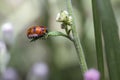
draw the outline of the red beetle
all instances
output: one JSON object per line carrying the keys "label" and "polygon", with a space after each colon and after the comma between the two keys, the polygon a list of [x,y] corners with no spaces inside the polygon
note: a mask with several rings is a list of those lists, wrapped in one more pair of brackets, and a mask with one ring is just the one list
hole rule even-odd
{"label": "red beetle", "polygon": [[44,26],[34,26],[30,27],[27,31],[27,37],[30,39],[32,39],[32,41],[36,40],[45,36],[48,32],[46,27]]}

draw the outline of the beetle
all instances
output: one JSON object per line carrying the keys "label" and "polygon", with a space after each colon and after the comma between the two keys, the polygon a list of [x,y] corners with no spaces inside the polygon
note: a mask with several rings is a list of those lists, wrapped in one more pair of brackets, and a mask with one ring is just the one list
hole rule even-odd
{"label": "beetle", "polygon": [[44,38],[45,36],[48,32],[47,28],[45,27],[47,26],[31,26],[27,31],[27,35],[28,39],[33,39],[30,41],[34,41],[38,39]]}

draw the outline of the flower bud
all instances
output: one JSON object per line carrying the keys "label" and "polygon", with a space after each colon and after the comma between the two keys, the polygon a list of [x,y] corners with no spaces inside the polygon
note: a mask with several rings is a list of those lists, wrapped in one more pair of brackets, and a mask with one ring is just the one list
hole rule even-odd
{"label": "flower bud", "polygon": [[56,21],[61,22],[65,22],[67,20],[68,16],[69,16],[67,11],[61,11],[61,12],[57,14]]}
{"label": "flower bud", "polygon": [[70,15],[68,18],[68,24],[71,25],[72,23],[72,17]]}
{"label": "flower bud", "polygon": [[100,75],[99,71],[98,71],[95,69],[90,69],[84,73],[84,80],[100,80]]}
{"label": "flower bud", "polygon": [[72,18],[73,17],[69,16],[68,12],[64,10],[65,11],[61,11],[61,12],[57,14],[56,21],[60,22],[64,22],[61,24],[67,24],[68,25],[72,24]]}

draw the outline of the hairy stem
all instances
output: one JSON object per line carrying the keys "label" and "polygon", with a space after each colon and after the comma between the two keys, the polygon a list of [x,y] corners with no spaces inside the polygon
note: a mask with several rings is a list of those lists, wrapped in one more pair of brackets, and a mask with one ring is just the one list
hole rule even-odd
{"label": "hairy stem", "polygon": [[79,39],[78,34],[76,30],[76,25],[75,25],[73,13],[72,8],[71,0],[66,0],[68,11],[71,16],[72,16],[73,20],[73,24],[71,26],[73,36],[74,40],[73,42],[76,49],[77,54],[79,61],[81,70],[84,75],[84,72],[86,72],[87,68],[87,66],[84,54],[81,44]]}

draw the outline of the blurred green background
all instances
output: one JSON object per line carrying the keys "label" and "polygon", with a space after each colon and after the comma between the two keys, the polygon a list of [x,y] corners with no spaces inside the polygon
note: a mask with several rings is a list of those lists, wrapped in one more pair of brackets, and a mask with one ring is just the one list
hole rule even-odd
{"label": "blurred green background", "polygon": [[[17,70],[17,71],[19,75],[19,79],[24,80],[26,80],[29,73],[32,67],[35,63],[39,63],[41,62],[47,64],[49,71],[49,75],[47,76],[49,80],[81,80],[82,78],[78,61],[75,49],[73,43],[69,40],[63,37],[52,37],[46,40],[38,40],[34,42],[29,42],[31,41],[27,38],[26,33],[27,29],[33,25],[40,25],[47,26],[49,32],[50,31],[59,31],[63,32],[65,31],[61,29],[60,24],[61,23],[56,22],[56,18],[57,14],[58,13],[62,10],[66,10],[66,4],[65,0],[0,0],[0,39],[4,41],[3,36],[2,28],[1,28],[4,24],[8,23],[12,24],[13,30],[13,36],[9,37],[8,41],[13,40],[14,40],[12,44],[7,44],[7,49],[11,57],[7,67],[11,67]],[[72,0],[77,28],[77,30],[79,34],[83,49],[85,53],[86,60],[89,68],[97,68],[96,59],[95,43],[94,34],[93,22],[92,13],[91,0]],[[111,0],[112,4],[118,24],[120,25],[120,0]],[[106,76],[108,76],[107,73]],[[119,30],[120,32],[120,27]],[[106,70],[107,72],[107,67]]]}

